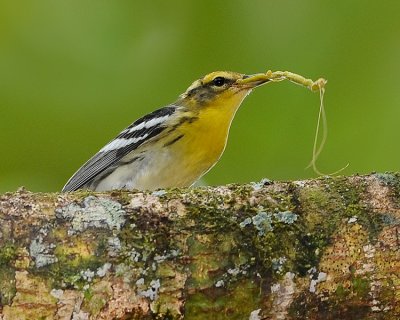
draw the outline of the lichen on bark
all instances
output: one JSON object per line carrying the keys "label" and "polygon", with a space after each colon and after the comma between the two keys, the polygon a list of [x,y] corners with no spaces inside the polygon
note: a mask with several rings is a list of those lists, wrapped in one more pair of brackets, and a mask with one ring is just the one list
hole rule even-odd
{"label": "lichen on bark", "polygon": [[160,190],[155,192],[138,192],[116,191],[105,193],[82,191],[65,194],[35,194],[22,189],[14,193],[0,195],[0,315],[5,319],[126,319],[344,319],[365,318],[396,319],[400,317],[400,254],[398,237],[400,221],[400,175],[395,173],[348,177],[325,177],[307,181],[273,182],[266,179],[258,183],[187,189]]}

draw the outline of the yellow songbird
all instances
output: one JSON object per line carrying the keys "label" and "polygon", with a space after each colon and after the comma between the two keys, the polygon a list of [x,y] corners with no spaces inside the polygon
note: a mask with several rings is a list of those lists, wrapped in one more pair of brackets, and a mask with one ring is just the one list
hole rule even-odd
{"label": "yellow songbird", "polygon": [[211,73],[196,81],[173,103],[155,111],[139,119],[125,129],[113,140],[106,145],[80,168],[70,179],[64,187],[62,191],[73,191],[79,189],[89,189],[99,191],[103,191],[115,189],[131,189],[152,190],[161,188],[190,186],[214,166],[221,156],[226,146],[230,126],[235,114],[245,97],[255,88],[271,80],[271,76],[266,73],[251,75],[246,75],[234,72],[217,71]]}

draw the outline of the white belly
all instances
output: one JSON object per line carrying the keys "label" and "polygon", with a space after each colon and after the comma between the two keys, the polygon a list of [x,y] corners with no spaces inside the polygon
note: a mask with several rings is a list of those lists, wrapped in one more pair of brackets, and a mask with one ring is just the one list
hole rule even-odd
{"label": "white belly", "polygon": [[152,190],[160,188],[177,187],[187,187],[191,185],[205,173],[212,165],[208,165],[204,168],[199,168],[193,172],[193,168],[189,166],[183,158],[175,153],[171,154],[175,150],[168,148],[163,148],[156,151],[145,151],[141,154],[143,158],[117,168],[109,175],[102,180],[95,188],[96,191],[105,191],[115,189],[127,189]]}

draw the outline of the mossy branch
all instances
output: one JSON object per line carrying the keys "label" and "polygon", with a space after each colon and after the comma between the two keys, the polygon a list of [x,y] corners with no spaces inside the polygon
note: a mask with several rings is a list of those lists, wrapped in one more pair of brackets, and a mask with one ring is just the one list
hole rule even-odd
{"label": "mossy branch", "polygon": [[398,319],[400,315],[400,253],[399,242],[400,220],[400,174],[385,173],[362,176],[341,177],[289,182],[271,182],[267,180],[251,184],[149,192],[129,192],[117,191],[108,193],[78,192],[67,194],[39,194],[21,190],[0,196],[0,319],[261,319]]}

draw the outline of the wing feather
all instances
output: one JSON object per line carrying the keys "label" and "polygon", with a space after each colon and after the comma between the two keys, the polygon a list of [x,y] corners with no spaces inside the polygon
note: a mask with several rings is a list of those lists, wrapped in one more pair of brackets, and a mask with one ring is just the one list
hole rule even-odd
{"label": "wing feather", "polygon": [[113,170],[119,161],[129,153],[135,150],[144,143],[159,136],[166,128],[165,121],[176,111],[177,106],[171,105],[157,110],[137,120],[120,133],[115,139],[111,141],[89,160],[71,177],[62,190],[63,192],[70,191],[74,191],[83,188],[89,184],[100,175]]}

